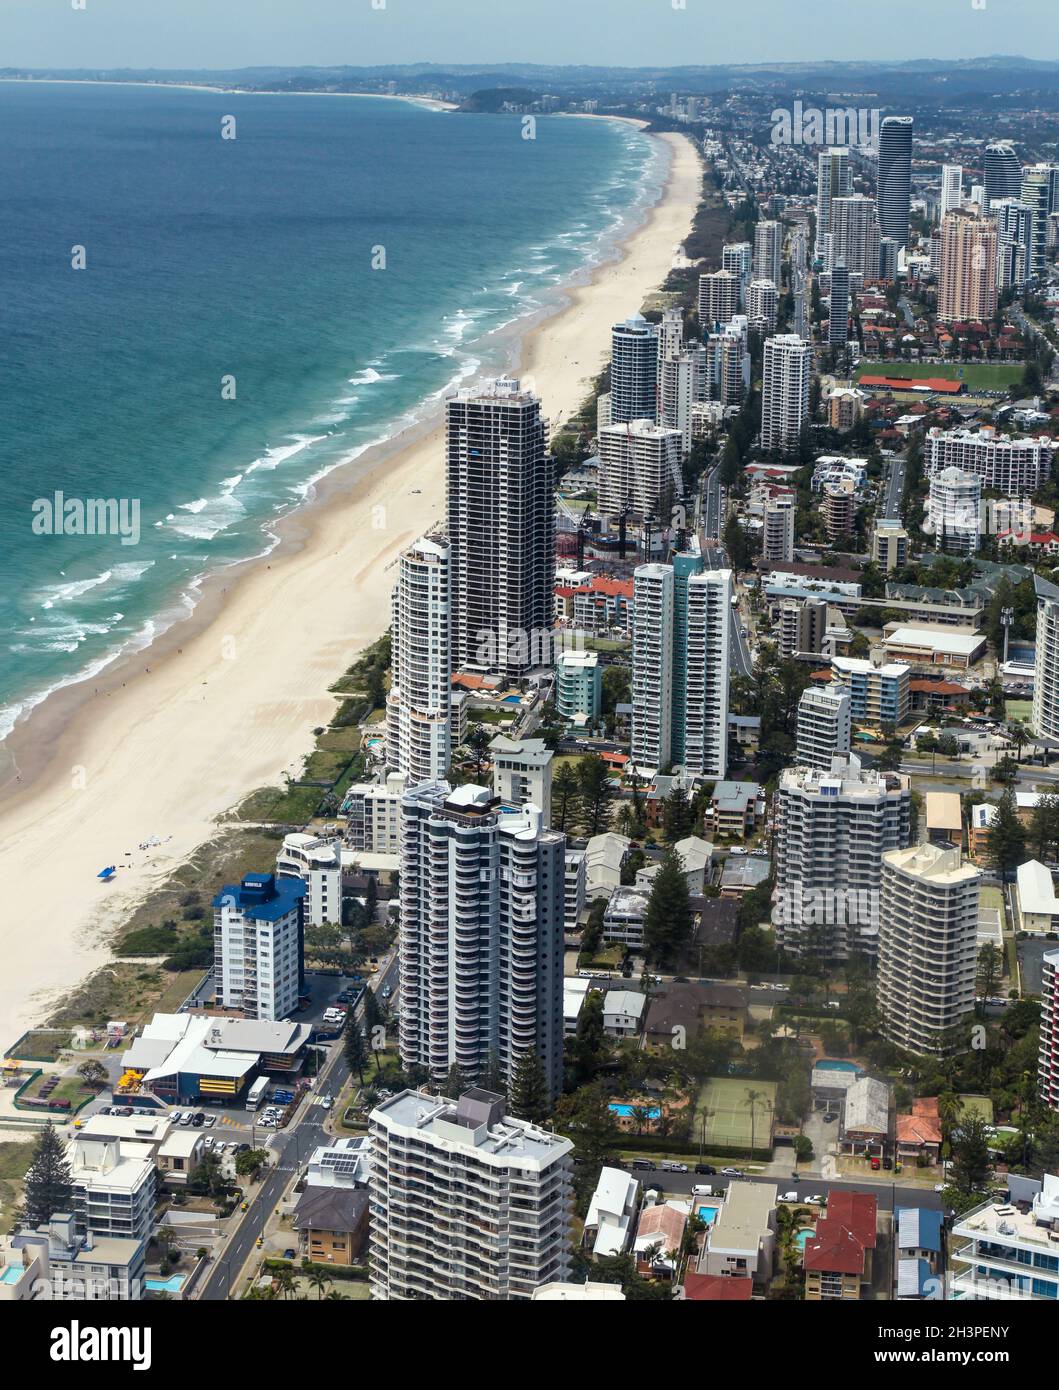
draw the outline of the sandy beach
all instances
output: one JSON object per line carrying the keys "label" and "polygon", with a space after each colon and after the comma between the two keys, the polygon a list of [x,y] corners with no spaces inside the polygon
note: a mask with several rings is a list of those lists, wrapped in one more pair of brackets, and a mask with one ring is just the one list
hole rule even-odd
{"label": "sandy beach", "polygon": [[[388,624],[393,561],[402,547],[444,518],[442,434],[438,420],[323,480],[317,500],[280,522],[281,543],[267,559],[232,568],[205,586],[199,607],[147,650],[112,666],[96,680],[55,693],[14,730],[7,744],[20,778],[7,784],[0,802],[0,876],[6,887],[6,908],[0,928],[0,1042],[6,1045],[109,956],[107,938],[134,904],[215,833],[217,819],[251,791],[297,770],[312,745],[312,729],[328,722],[336,704],[326,688]],[[568,291],[568,305],[525,335],[519,352],[522,382],[539,393],[553,427],[577,408],[608,354],[610,325],[638,309],[645,295],[663,282],[690,227],[700,192],[701,161],[686,137],[664,135],[672,156],[664,196],[626,243],[620,259],[601,266],[589,283]],[[100,885],[96,873],[109,863],[121,866],[111,885]],[[154,836],[162,843],[151,850],[137,848]]]}

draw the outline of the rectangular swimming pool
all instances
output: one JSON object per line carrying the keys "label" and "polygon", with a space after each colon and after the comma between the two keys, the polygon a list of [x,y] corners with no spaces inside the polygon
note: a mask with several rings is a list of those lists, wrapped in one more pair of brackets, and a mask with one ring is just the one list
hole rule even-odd
{"label": "rectangular swimming pool", "polygon": [[[633,1118],[635,1106],[624,1103],[610,1103],[608,1107],[611,1111],[623,1118]],[[649,1107],[647,1110],[647,1118],[653,1120],[660,1118],[660,1109],[656,1107]]]}

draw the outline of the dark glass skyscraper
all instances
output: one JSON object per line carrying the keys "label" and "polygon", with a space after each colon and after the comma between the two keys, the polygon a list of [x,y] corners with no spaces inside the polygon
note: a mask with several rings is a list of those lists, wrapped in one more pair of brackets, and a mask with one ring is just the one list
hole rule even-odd
{"label": "dark glass skyscraper", "polygon": [[1018,156],[1011,142],[1006,140],[989,143],[985,148],[984,163],[985,211],[989,211],[994,200],[1020,197],[1022,180],[1022,167]]}
{"label": "dark glass skyscraper", "polygon": [[877,201],[881,236],[891,238],[900,247],[908,245],[908,237],[911,187],[911,165],[913,130],[913,117],[895,116],[885,118],[881,124],[878,164]]}

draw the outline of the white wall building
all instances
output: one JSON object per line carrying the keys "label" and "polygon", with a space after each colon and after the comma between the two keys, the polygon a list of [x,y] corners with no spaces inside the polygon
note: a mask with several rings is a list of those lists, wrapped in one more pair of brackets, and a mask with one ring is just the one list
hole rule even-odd
{"label": "white wall building", "polygon": [[970,863],[961,863],[961,850],[932,843],[887,852],[883,859],[880,907],[878,1001],[885,1036],[901,1048],[920,1054],[939,1052],[944,1047],[944,1035],[972,1013],[975,997],[980,871]]}
{"label": "white wall building", "polygon": [[298,832],[286,834],[277,857],[276,872],[278,879],[298,879],[305,885],[304,920],[306,925],[341,924],[342,895],[341,839]]}
{"label": "white wall building", "polygon": [[797,448],[804,427],[808,424],[812,362],[812,347],[795,334],[783,334],[767,339],[764,345],[761,440],[764,450]]}
{"label": "white wall building", "polygon": [[680,464],[683,445],[681,431],[665,427],[649,419],[639,419],[603,427],[598,436],[599,459],[599,511],[605,516],[616,516],[628,504],[631,508],[631,516],[636,519],[665,516],[667,523],[672,505],[680,498],[683,486]]}
{"label": "white wall building", "polygon": [[551,794],[553,753],[542,739],[513,740],[500,734],[488,746],[493,759],[493,792],[507,805],[521,808],[531,804],[541,811],[543,828],[549,828],[551,821]]}
{"label": "white wall building", "polygon": [[401,553],[392,600],[391,656],[392,684],[386,700],[387,763],[413,781],[434,780],[447,774],[450,760],[450,711],[451,678],[450,653],[450,553],[447,538],[435,534],[420,539]]}
{"label": "white wall building", "polygon": [[215,976],[218,1006],[241,1011],[246,1019],[285,1020],[297,1009],[303,966],[303,903],[305,888],[300,879],[281,879],[272,874],[247,874],[239,885],[225,887],[214,900],[214,920]]}
{"label": "white wall building", "polygon": [[538,1052],[553,1095],[562,1085],[562,995],[566,836],[546,829],[540,809],[530,805],[519,813],[504,812],[499,798],[485,788],[434,783],[409,788],[403,803],[400,866],[400,956],[401,988],[400,1050],[403,1066],[426,1066],[435,1080],[443,1080],[454,1065],[470,1080],[476,1080],[493,1055],[508,1078],[525,1051]]}
{"label": "white wall building", "polygon": [[799,698],[795,757],[797,765],[830,772],[833,759],[837,756],[844,758],[849,755],[851,746],[851,709],[849,691],[839,683],[832,683],[822,688],[808,686]]}
{"label": "white wall building", "polygon": [[378,1105],[369,1119],[372,1148],[370,1228],[372,1297],[381,1300],[528,1300],[538,1285],[564,1280],[569,1272],[572,1217],[570,1140],[526,1122],[505,1117],[503,1098],[475,1088],[454,1101],[409,1090]]}
{"label": "white wall building", "polygon": [[982,480],[980,476],[955,467],[947,467],[933,474],[930,479],[926,516],[926,525],[933,534],[937,548],[957,555],[968,556],[977,553],[980,540],[980,506],[982,494]]}

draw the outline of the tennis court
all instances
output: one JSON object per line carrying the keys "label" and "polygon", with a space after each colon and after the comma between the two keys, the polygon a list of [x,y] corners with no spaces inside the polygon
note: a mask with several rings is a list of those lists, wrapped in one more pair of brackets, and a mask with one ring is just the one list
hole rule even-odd
{"label": "tennis court", "polygon": [[[706,1146],[751,1148],[752,1137],[756,1148],[770,1148],[777,1083],[749,1078],[709,1078],[700,1095],[696,1124],[701,1126],[704,1117]],[[751,1094],[756,1095],[752,1115]]]}

